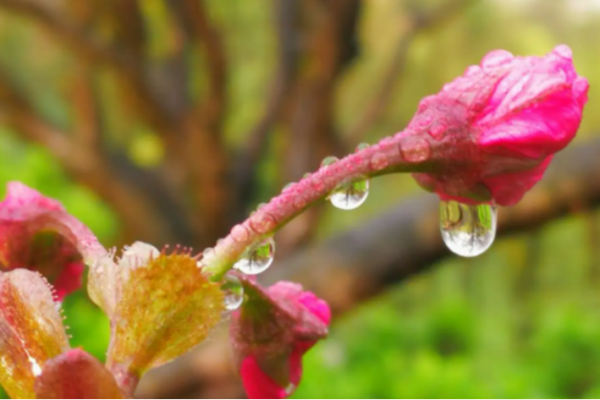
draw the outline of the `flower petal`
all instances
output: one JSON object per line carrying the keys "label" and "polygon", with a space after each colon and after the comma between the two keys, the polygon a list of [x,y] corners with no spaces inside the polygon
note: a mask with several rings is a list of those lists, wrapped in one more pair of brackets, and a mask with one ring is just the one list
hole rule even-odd
{"label": "flower petal", "polygon": [[233,314],[230,329],[231,342],[239,365],[241,376],[249,398],[283,398],[292,394],[300,380],[302,371],[301,356],[319,340],[327,335],[330,312],[328,305],[312,293],[304,291],[300,285],[289,282],[279,282],[265,290],[253,280],[242,277],[246,299],[239,311]]}
{"label": "flower petal", "polygon": [[106,252],[88,228],[66,211],[58,201],[48,198],[18,182],[10,182],[7,186],[7,195],[4,201],[0,202],[0,270],[8,271],[19,267],[39,271],[56,287],[59,300],[65,295],[81,286],[81,276],[84,269],[84,262],[89,262]]}
{"label": "flower petal", "polygon": [[150,252],[144,251],[139,260],[132,263],[130,258],[121,263],[121,270],[117,276],[117,297],[114,312],[110,315],[112,335],[107,364],[111,369],[116,368],[127,371],[138,376],[147,369],[161,365],[184,353],[204,340],[211,329],[217,324],[224,309],[223,296],[219,284],[210,282],[197,266],[197,260],[188,254],[176,252],[169,255],[162,253],[156,257]]}
{"label": "flower petal", "polygon": [[22,398],[30,398],[34,395],[33,391],[34,377],[40,373],[46,361],[68,349],[68,342],[61,318],[55,306],[50,288],[44,280],[38,273],[22,269],[18,269],[7,273],[0,273],[0,383],[11,397]]}
{"label": "flower petal", "polygon": [[120,399],[125,398],[117,385],[113,376],[99,361],[81,349],[73,349],[47,361],[40,376],[36,377],[34,387],[37,398],[58,399]]}

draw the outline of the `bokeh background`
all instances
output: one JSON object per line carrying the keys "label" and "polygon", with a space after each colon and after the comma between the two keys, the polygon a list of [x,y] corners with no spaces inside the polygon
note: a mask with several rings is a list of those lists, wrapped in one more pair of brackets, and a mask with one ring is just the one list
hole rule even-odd
{"label": "bokeh background", "polygon": [[[324,203],[307,212],[277,234],[278,255],[264,281],[284,278],[297,280],[331,302],[335,317],[330,337],[306,356],[304,379],[294,398],[501,397],[600,397],[600,220],[596,208],[600,203],[600,112],[595,87],[600,84],[600,0],[173,0],[0,0],[0,184],[16,179],[62,201],[68,210],[87,224],[108,248],[142,240],[158,246],[180,243],[200,251],[213,243],[259,204],[278,193],[282,186],[317,168],[323,156],[348,154],[361,142],[375,142],[404,128],[422,97],[434,93],[491,49],[503,48],[520,55],[543,55],[562,42],[573,48],[576,69],[592,84],[581,130],[571,147],[558,157],[545,180],[514,209],[500,211],[500,235],[491,250],[476,259],[459,259],[446,251],[436,231],[436,198],[419,190],[409,176],[382,177],[372,182],[369,200],[357,210],[345,213]],[[151,372],[141,383],[137,394],[144,397],[234,397],[244,395],[230,363],[225,321],[204,345],[173,363]],[[102,360],[108,341],[108,322],[82,290],[66,298],[64,306],[73,346],[81,346]]]}

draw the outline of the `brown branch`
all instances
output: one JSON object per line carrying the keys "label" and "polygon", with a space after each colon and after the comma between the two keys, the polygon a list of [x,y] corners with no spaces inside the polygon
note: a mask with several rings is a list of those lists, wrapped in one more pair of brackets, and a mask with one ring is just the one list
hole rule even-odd
{"label": "brown branch", "polygon": [[399,40],[393,54],[389,65],[384,73],[376,93],[365,108],[364,112],[359,116],[355,124],[350,129],[346,135],[346,140],[352,147],[361,142],[368,131],[381,117],[384,113],[396,88],[401,81],[408,59],[409,51],[414,40],[418,35],[435,28],[440,28],[451,20],[475,0],[448,0],[445,4],[427,14],[416,12],[409,18],[409,26]]}
{"label": "brown branch", "polygon": [[[82,183],[92,188],[111,205],[121,217],[125,230],[124,239],[146,240],[160,245],[176,238],[190,241],[190,235],[181,221],[185,222],[174,202],[168,198],[167,192],[162,185],[161,177],[149,171],[140,170],[125,158],[115,153],[106,153],[99,143],[100,127],[92,122],[87,122],[89,131],[82,137],[66,134],[41,117],[37,111],[12,83],[8,75],[0,70],[0,105],[2,109],[1,120],[25,139],[45,146],[69,174]],[[90,103],[93,99],[87,97],[89,111],[96,113],[94,105]],[[78,96],[90,94],[80,92]],[[74,136],[76,140],[71,140],[69,136]],[[161,210],[162,214],[156,211]]]}
{"label": "brown branch", "polygon": [[289,95],[295,79],[299,51],[300,31],[296,28],[298,15],[298,3],[294,0],[281,0],[276,3],[275,19],[277,36],[279,41],[278,62],[277,71],[271,87],[271,92],[263,114],[258,121],[245,136],[247,138],[232,167],[233,182],[236,192],[237,203],[232,209],[230,221],[235,223],[243,219],[251,202],[253,201],[258,179],[257,171],[259,166],[259,161],[265,150],[269,136],[284,107],[286,97]]}
{"label": "brown branch", "polygon": [[207,14],[206,7],[203,1],[195,0],[180,0],[184,2],[183,9],[189,19],[189,24],[199,41],[206,56],[208,73],[208,82],[209,88],[207,96],[200,104],[200,110],[208,122],[204,124],[209,128],[209,132],[219,136],[227,104],[226,90],[227,78],[227,67],[225,51],[223,44],[223,40],[219,31]]}
{"label": "brown branch", "polygon": [[140,116],[149,122],[151,126],[168,139],[169,134],[172,130],[172,122],[159,102],[155,100],[148,90],[144,77],[144,71],[140,70],[139,60],[130,58],[126,53],[119,52],[114,48],[103,45],[91,37],[83,30],[38,3],[31,0],[0,0],[0,7],[28,18],[36,23],[69,49],[84,62],[92,66],[99,64],[109,67],[119,78],[121,86],[126,90],[128,99],[132,101],[134,108]]}
{"label": "brown branch", "polygon": [[90,63],[98,63],[111,65],[115,68],[121,68],[124,61],[119,54],[93,40],[76,27],[58,15],[43,7],[38,3],[31,0],[0,0],[0,8],[22,15],[36,22],[48,32],[55,36],[57,40],[63,43],[71,50],[82,58]]}

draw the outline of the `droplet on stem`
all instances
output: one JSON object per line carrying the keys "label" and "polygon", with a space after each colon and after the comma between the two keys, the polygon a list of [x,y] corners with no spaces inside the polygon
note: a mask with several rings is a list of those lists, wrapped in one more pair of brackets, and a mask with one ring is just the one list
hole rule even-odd
{"label": "droplet on stem", "polygon": [[234,265],[235,268],[247,275],[255,275],[264,272],[272,263],[274,257],[275,245],[273,238],[271,237],[261,243],[247,250],[244,254]]}
{"label": "droplet on stem", "polygon": [[231,311],[235,310],[240,307],[243,301],[243,286],[238,278],[234,275],[230,274],[226,274],[221,285],[221,289],[224,293],[224,305],[227,310]]}
{"label": "droplet on stem", "polygon": [[320,168],[322,168],[330,165],[338,161],[338,158],[334,156],[328,156],[323,159],[320,165]]}
{"label": "droplet on stem", "polygon": [[369,182],[368,178],[363,180],[341,184],[330,194],[328,198],[334,207],[339,208],[339,209],[348,210],[356,209],[365,202],[369,192]]}
{"label": "droplet on stem", "polygon": [[471,205],[461,203],[454,201],[440,201],[440,229],[442,237],[447,247],[456,254],[465,257],[475,257],[485,252],[491,245],[495,238],[497,222],[497,212],[495,207],[489,204]]}
{"label": "droplet on stem", "polygon": [[368,143],[364,142],[362,143],[361,143],[356,147],[355,151],[360,151],[365,149],[369,147],[370,145]]}

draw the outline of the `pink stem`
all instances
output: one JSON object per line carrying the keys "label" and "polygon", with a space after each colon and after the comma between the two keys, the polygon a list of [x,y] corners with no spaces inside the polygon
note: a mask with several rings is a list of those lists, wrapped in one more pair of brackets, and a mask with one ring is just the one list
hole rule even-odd
{"label": "pink stem", "polygon": [[220,280],[239,258],[247,248],[258,244],[304,210],[325,197],[340,184],[396,172],[430,172],[434,167],[431,157],[431,149],[428,141],[422,142],[415,146],[416,132],[411,132],[410,137],[405,134],[409,132],[401,132],[392,137],[385,138],[377,144],[358,151],[319,170],[287,188],[251,215],[243,222],[233,227],[229,235],[219,242],[210,255],[205,255],[202,261],[204,271],[212,275],[212,280]]}

